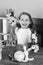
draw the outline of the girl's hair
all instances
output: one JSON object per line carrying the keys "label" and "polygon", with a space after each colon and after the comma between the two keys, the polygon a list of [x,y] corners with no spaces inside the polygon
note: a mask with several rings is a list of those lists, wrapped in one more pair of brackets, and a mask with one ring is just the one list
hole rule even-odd
{"label": "girl's hair", "polygon": [[[31,23],[29,24],[28,28],[32,28],[33,27],[33,23],[32,18],[30,14],[26,12],[22,12],[19,16],[19,18],[18,16],[19,21],[22,15],[27,15],[29,18]],[[17,27],[20,28],[21,27],[20,23],[17,23]]]}

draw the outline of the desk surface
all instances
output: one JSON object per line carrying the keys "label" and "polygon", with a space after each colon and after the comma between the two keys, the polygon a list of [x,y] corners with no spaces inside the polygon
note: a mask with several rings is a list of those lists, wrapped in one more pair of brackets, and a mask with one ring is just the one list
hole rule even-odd
{"label": "desk surface", "polygon": [[19,62],[14,62],[7,60],[0,60],[0,65],[41,65],[41,64],[34,60],[34,61],[29,62],[25,63]]}
{"label": "desk surface", "polygon": [[43,65],[43,58],[35,58],[35,60],[34,61],[30,61],[25,63],[21,62],[14,62],[9,60],[5,60],[5,59],[0,60],[0,65]]}
{"label": "desk surface", "polygon": [[15,62],[5,59],[0,60],[0,65],[43,65],[43,48],[41,48],[38,53],[34,54],[31,54],[34,56],[35,60],[34,61],[30,61],[26,63],[19,62]]}

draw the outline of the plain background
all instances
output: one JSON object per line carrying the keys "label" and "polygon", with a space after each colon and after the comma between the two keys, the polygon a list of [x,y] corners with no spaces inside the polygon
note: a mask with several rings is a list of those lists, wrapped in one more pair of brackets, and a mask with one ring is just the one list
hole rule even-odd
{"label": "plain background", "polygon": [[[43,18],[43,0],[0,0],[0,12],[2,12],[3,10],[12,8],[14,10],[15,14],[15,16],[18,16],[21,12],[25,11],[30,13],[32,17],[37,18]],[[1,14],[2,13],[0,13],[0,14]]]}

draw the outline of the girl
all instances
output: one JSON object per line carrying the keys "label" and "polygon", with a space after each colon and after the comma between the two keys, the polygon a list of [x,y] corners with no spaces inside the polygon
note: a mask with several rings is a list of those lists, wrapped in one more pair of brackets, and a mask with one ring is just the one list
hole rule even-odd
{"label": "girl", "polygon": [[[30,60],[30,61],[34,59],[34,58],[29,59],[28,57],[28,53],[29,55],[28,51],[32,50],[33,48],[35,53],[36,52],[40,49],[39,48],[37,44],[38,40],[37,39],[36,31],[34,25],[34,23],[33,22],[30,14],[26,12],[22,12],[24,13],[21,13],[18,19],[18,23],[16,25],[15,33],[17,37],[17,44],[22,46],[22,47],[24,51],[25,56],[25,60],[24,61],[22,57],[24,56],[22,54],[20,58],[19,56],[20,52],[16,52],[14,56],[17,60],[22,61],[18,59],[22,58],[23,63],[24,62],[27,62],[29,60]],[[34,45],[35,42],[36,45]],[[17,51],[19,48],[18,46],[18,48]],[[29,47],[30,49],[28,49]],[[31,47],[32,48],[30,48],[30,47]]]}

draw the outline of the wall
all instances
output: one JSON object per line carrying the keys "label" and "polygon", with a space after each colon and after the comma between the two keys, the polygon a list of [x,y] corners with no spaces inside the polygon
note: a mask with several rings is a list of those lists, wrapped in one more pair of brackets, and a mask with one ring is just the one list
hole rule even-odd
{"label": "wall", "polygon": [[16,17],[17,16],[22,12],[25,11],[29,12],[32,16],[32,17],[39,18],[43,18],[43,0],[3,0],[5,1],[1,0],[0,1],[0,11],[1,9],[5,10],[7,7],[9,9],[10,8],[14,9]]}

